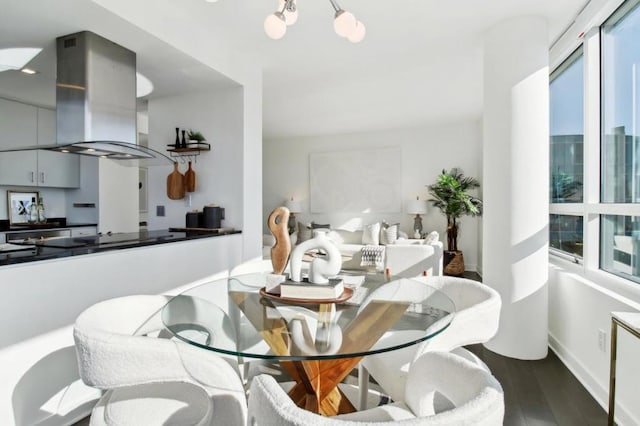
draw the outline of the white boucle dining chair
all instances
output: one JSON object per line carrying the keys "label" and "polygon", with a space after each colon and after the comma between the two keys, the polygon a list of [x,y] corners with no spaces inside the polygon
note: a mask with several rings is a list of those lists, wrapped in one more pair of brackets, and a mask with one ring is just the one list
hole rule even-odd
{"label": "white boucle dining chair", "polygon": [[[380,299],[420,302],[424,296],[427,286],[440,290],[454,303],[456,311],[450,325],[439,334],[421,343],[397,350],[364,357],[358,368],[358,381],[360,389],[360,409],[365,408],[370,373],[388,396],[395,400],[405,400],[405,384],[408,378],[411,363],[424,353],[430,351],[453,351],[468,359],[476,359],[478,364],[485,368],[484,364],[461,346],[486,342],[492,338],[498,330],[501,305],[500,295],[487,285],[469,279],[448,277],[422,277],[400,280],[386,284],[371,293],[363,306],[370,300]],[[386,333],[377,344],[388,346],[395,341],[404,342],[412,332],[418,339],[425,331],[403,330]]]}
{"label": "white boucle dining chair", "polygon": [[116,298],[97,303],[80,314],[74,325],[74,335],[80,375],[84,383],[106,391],[93,410],[91,416],[91,425],[164,425],[168,424],[191,425],[243,425],[246,421],[246,399],[242,383],[236,369],[224,359],[210,352],[179,341],[145,336],[163,328],[158,312],[170,300],[168,296],[146,296],[141,295]]}
{"label": "white boucle dining chair", "polygon": [[442,426],[497,426],[502,425],[504,414],[504,396],[501,386],[489,372],[463,358],[451,353],[443,352],[430,352],[422,355],[412,364],[409,377],[405,384],[406,399],[366,410],[332,417],[324,417],[298,407],[271,376],[261,375],[255,377],[251,386],[249,398],[248,424],[252,426],[365,426],[369,425]]}

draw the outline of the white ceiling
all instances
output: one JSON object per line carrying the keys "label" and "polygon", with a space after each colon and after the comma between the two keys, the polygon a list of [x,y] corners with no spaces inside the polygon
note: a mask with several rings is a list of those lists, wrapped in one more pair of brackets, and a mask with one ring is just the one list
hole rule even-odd
{"label": "white ceiling", "polygon": [[[547,17],[550,43],[564,31],[584,4],[586,0],[462,0],[455,2],[427,0],[337,0],[343,8],[352,12],[367,26],[367,36],[361,44],[353,44],[335,35],[332,28],[333,11],[328,0],[298,0],[299,20],[280,41],[269,40],[262,31],[263,19],[276,8],[277,0],[219,0],[216,4],[201,0],[179,0],[180,13],[211,40],[212,48],[221,43],[230,46],[234,52],[252,58],[257,67],[263,66],[263,131],[265,138],[361,131],[422,125],[435,122],[451,122],[482,115],[482,42],[484,31],[508,17],[534,14]],[[160,89],[156,96],[193,90],[204,85],[231,84],[198,63],[86,0],[0,0],[0,48],[20,40],[47,45],[57,36],[85,29],[94,31],[137,52],[140,71],[149,70],[149,76]],[[176,31],[172,26],[175,0],[136,0],[149,5],[149,19],[163,20],[169,31]],[[189,27],[180,29],[188,33]]]}

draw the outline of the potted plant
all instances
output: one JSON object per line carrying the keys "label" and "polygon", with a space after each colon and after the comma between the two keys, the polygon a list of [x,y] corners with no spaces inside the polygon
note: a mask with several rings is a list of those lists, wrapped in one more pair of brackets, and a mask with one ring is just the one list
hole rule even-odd
{"label": "potted plant", "polygon": [[206,140],[202,133],[198,131],[189,130],[188,133],[188,137],[190,141],[190,142],[194,142],[198,143],[202,142]]}
{"label": "potted plant", "polygon": [[478,216],[482,214],[482,200],[468,193],[468,191],[480,187],[479,181],[474,178],[465,176],[460,168],[453,168],[448,172],[443,169],[434,184],[428,186],[429,192],[433,199],[429,200],[447,217],[447,250],[444,257],[444,272],[448,275],[461,275],[464,271],[464,264],[462,252],[458,250],[457,239],[459,229],[457,219],[465,215]]}

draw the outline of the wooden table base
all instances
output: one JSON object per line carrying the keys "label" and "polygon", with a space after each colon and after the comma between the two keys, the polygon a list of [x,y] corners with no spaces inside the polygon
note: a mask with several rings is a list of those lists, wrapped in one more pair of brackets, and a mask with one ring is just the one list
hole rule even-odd
{"label": "wooden table base", "polygon": [[[354,357],[333,359],[328,355],[326,360],[280,361],[282,366],[296,382],[288,394],[298,406],[319,414],[327,416],[349,413],[357,410],[337,385],[356,367],[362,357],[358,356]],[[371,301],[342,332],[342,343],[339,353],[348,354],[364,353],[370,349],[378,340],[405,312],[409,304],[402,302]],[[287,323],[284,318],[274,318],[273,311],[269,317],[265,312],[266,307],[275,308],[269,299],[264,299],[261,304],[258,293],[230,292],[230,296],[269,345],[274,353],[283,356],[291,356],[292,343]],[[321,304],[320,311],[327,310]]]}

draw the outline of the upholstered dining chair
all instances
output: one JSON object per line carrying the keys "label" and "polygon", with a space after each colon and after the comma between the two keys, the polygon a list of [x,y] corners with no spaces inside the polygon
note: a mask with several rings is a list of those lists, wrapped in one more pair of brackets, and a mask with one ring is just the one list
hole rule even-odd
{"label": "upholstered dining chair", "polygon": [[457,426],[461,425],[492,426],[502,425],[504,414],[504,396],[501,386],[489,372],[454,354],[443,352],[430,352],[422,355],[413,363],[405,387],[406,399],[366,410],[332,417],[324,417],[298,407],[271,376],[261,375],[255,377],[250,388],[249,401],[249,426],[301,426],[305,425],[324,426],[408,425],[437,426]]}
{"label": "upholstered dining chair", "polygon": [[[360,408],[364,410],[370,373],[377,382],[393,400],[404,400],[407,380],[411,363],[426,351],[454,351],[458,354],[486,368],[483,363],[461,346],[486,342],[492,338],[498,330],[501,302],[500,295],[487,285],[469,279],[453,277],[420,277],[410,279],[402,279],[383,285],[370,294],[367,300],[362,303],[364,307],[369,300],[380,299],[418,302],[423,299],[429,287],[437,288],[454,302],[456,311],[449,327],[437,335],[421,343],[401,349],[368,356],[360,362],[358,380],[360,391]],[[407,330],[390,332],[381,338],[377,345],[388,345],[399,339],[405,340],[407,334],[415,333],[418,339],[425,331]]]}
{"label": "upholstered dining chair", "polygon": [[246,423],[246,401],[243,386],[237,371],[229,362],[214,354],[179,341],[145,336],[156,332],[164,327],[158,314],[168,300],[169,296],[147,296],[139,295],[116,298],[97,303],[80,314],[74,325],[74,332],[80,375],[84,383],[106,391],[93,410],[91,417],[91,425],[153,425],[176,424],[203,425],[240,425]]}

